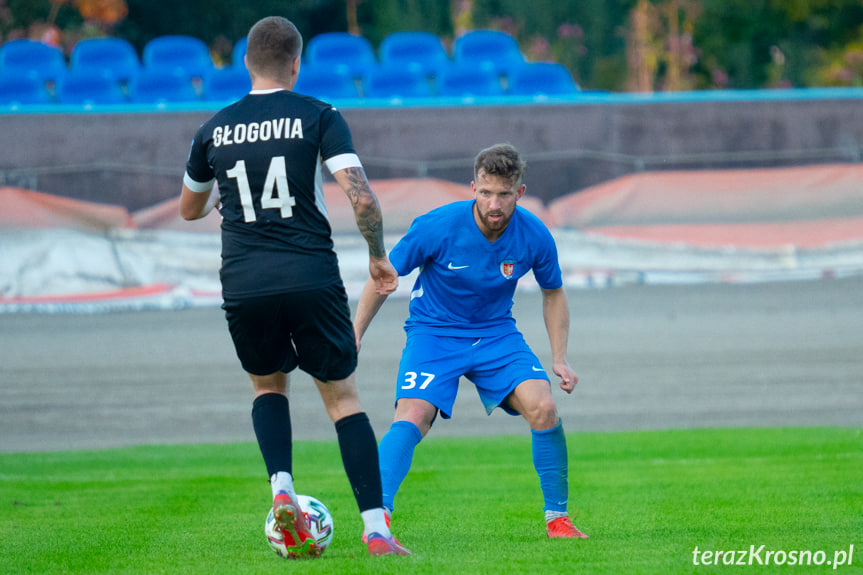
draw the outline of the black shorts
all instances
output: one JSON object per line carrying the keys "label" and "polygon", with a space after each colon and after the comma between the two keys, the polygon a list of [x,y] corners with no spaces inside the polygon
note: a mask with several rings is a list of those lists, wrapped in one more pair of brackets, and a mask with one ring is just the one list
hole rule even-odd
{"label": "black shorts", "polygon": [[251,298],[224,303],[226,317],[237,355],[245,371],[254,375],[267,375],[280,371],[288,373],[297,367],[319,380],[324,381],[345,379],[355,371],[357,364],[357,350],[346,292],[341,282],[314,290]]}

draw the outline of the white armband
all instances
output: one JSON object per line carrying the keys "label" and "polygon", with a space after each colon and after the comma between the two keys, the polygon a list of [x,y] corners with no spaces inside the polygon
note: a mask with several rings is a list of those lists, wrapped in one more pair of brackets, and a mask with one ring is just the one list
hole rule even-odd
{"label": "white armband", "polygon": [[195,180],[187,173],[184,174],[183,182],[190,190],[197,193],[201,193],[209,191],[212,189],[215,182],[215,177],[207,182],[199,182]]}
{"label": "white armband", "polygon": [[324,161],[324,163],[330,172],[331,174],[344,169],[354,167],[362,167],[361,161],[357,155],[353,153],[347,153],[345,154],[341,154],[330,158]]}

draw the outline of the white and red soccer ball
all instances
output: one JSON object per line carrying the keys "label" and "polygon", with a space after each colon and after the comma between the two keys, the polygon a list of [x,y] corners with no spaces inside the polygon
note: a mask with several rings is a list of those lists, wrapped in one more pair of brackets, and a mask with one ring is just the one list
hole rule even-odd
{"label": "white and red soccer ball", "polygon": [[[312,496],[302,495],[297,495],[297,502],[304,514],[307,525],[322,553],[331,542],[333,535],[333,518],[327,507],[320,501]],[[265,530],[270,547],[279,555],[284,558],[289,558],[289,552],[284,542],[283,536],[276,523],[272,508],[270,509],[265,524]]]}

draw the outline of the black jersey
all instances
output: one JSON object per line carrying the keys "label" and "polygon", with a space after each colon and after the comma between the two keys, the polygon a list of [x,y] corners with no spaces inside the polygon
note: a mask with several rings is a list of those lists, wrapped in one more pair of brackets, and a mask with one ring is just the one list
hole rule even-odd
{"label": "black jersey", "polygon": [[253,92],[219,112],[197,131],[191,147],[184,182],[193,191],[206,191],[217,181],[221,204],[222,254],[221,280],[224,300],[312,289],[341,282],[324,201],[321,163],[326,162],[331,171],[358,165],[348,125],[337,110],[327,103],[285,90]]}

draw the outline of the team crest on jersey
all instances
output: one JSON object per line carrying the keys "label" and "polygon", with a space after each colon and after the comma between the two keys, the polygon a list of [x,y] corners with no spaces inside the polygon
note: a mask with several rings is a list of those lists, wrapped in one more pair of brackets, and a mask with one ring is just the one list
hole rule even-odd
{"label": "team crest on jersey", "polygon": [[513,276],[515,269],[515,260],[504,260],[500,265],[500,270],[502,274],[505,278],[509,279]]}

